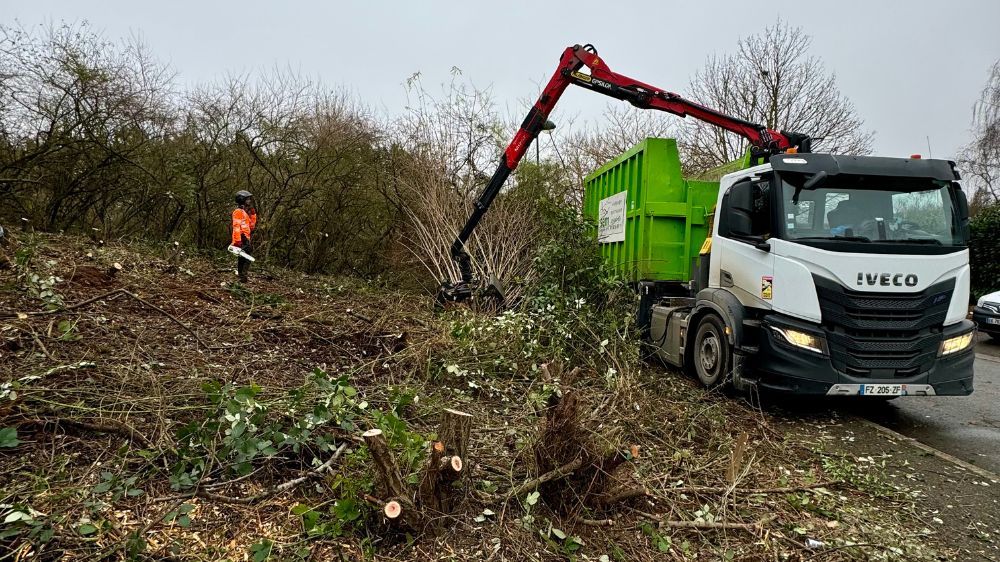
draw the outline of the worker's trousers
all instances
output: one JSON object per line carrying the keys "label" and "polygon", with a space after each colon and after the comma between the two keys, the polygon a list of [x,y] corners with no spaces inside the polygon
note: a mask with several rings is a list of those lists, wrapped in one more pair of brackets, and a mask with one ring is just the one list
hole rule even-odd
{"label": "worker's trousers", "polygon": [[[248,282],[248,271],[251,263],[250,260],[240,256],[237,263],[237,269],[240,281],[243,282]],[[253,250],[251,242],[243,236],[243,241],[241,247],[244,252],[252,255]]]}

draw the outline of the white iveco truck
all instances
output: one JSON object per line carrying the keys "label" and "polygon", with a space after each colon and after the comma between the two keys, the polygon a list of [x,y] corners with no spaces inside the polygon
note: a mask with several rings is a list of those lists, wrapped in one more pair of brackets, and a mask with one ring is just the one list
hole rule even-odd
{"label": "white iveco truck", "polygon": [[650,309],[650,337],[664,361],[691,369],[707,387],[727,382],[742,390],[750,386],[801,394],[892,396],[907,395],[966,395],[972,392],[974,323],[967,319],[970,285],[969,256],[966,246],[968,206],[952,161],[809,154],[777,154],[766,163],[722,177],[709,241],[705,244],[687,296],[671,296],[661,283],[638,283]]}

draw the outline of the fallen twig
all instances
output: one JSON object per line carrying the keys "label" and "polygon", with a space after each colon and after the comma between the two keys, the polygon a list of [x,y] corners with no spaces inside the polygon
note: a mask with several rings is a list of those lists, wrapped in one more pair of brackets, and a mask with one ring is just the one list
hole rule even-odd
{"label": "fallen twig", "polygon": [[50,310],[22,313],[6,311],[0,311],[0,317],[19,317],[20,315],[35,316],[51,315],[56,313],[70,311],[109,297],[125,291],[125,289],[116,289],[114,290],[88,299],[75,304]]}
{"label": "fallen twig", "polygon": [[770,515],[753,523],[712,522],[705,521],[701,522],[697,521],[681,521],[663,520],[658,522],[659,526],[663,527],[680,528],[708,529],[720,529],[743,530],[754,531],[762,529],[766,525],[778,517],[775,515]]}
{"label": "fallen twig", "polygon": [[193,336],[199,345],[209,350],[230,349],[230,346],[213,346],[208,344],[202,340],[195,330],[180,320],[170,313],[123,288],[120,288],[75,304],[51,310],[43,311],[37,311],[26,313],[17,313],[6,311],[0,311],[0,317],[17,317],[21,314],[32,316],[41,316],[70,311],[87,305],[100,300],[113,297],[119,295],[125,295],[162,314]]}
{"label": "fallen twig", "polygon": [[587,526],[610,526],[614,525],[615,521],[614,519],[589,519],[578,516],[579,517],[574,518],[573,522]]}
{"label": "fallen twig", "polygon": [[185,498],[196,497],[222,503],[235,504],[251,504],[290,490],[311,479],[321,477],[336,462],[347,447],[347,443],[342,443],[328,460],[318,467],[297,478],[281,483],[253,496],[237,497],[215,493],[203,488],[199,488],[189,493],[163,497],[153,499],[154,502],[170,501]]}
{"label": "fallen twig", "polygon": [[776,519],[778,515],[772,514],[764,517],[753,523],[739,523],[720,521],[689,521],[667,520],[657,515],[638,510],[633,510],[637,513],[657,522],[660,527],[719,530],[717,529],[739,530],[756,531],[761,529],[766,525]]}
{"label": "fallen twig", "polygon": [[651,494],[646,488],[629,488],[627,489],[621,490],[601,500],[601,504],[605,506],[610,506],[635,497],[640,497],[651,496]]}
{"label": "fallen twig", "polygon": [[56,366],[48,370],[41,375],[40,378],[44,378],[63,371],[71,370],[71,371],[87,369],[91,369],[96,367],[96,363],[88,361],[81,361],[76,363]]}
{"label": "fallen twig", "polygon": [[53,412],[47,411],[39,413],[45,417],[36,421],[42,425],[49,423],[60,424],[95,432],[113,434],[118,435],[139,443],[146,449],[153,449],[154,445],[147,437],[135,429],[125,423],[114,420],[109,420],[109,423],[96,423],[60,417]]}
{"label": "fallen twig", "polygon": [[803,559],[803,562],[807,562],[812,560],[816,560],[838,551],[854,548],[877,548],[885,550],[888,550],[888,547],[884,545],[872,543],[857,543],[853,544],[849,544],[820,547],[823,549],[808,558]]}
{"label": "fallen twig", "polygon": [[34,342],[40,349],[46,357],[52,361],[57,361],[54,356],[50,353],[44,344],[38,336],[34,329],[30,329],[28,332],[31,336]]}
{"label": "fallen twig", "polygon": [[838,481],[826,481],[806,485],[768,488],[734,488],[726,486],[718,486],[714,487],[706,486],[693,486],[673,488],[667,488],[663,490],[675,493],[725,493],[729,492],[752,495],[757,494],[786,493],[801,491],[805,491],[835,485],[841,483]]}
{"label": "fallen twig", "polygon": [[534,489],[543,484],[552,480],[563,478],[570,475],[582,465],[582,459],[577,459],[550,471],[538,477],[523,483],[512,491],[509,496],[515,497]]}
{"label": "fallen twig", "polygon": [[369,324],[373,324],[374,323],[372,319],[368,317],[353,311],[353,310],[349,308],[345,310],[346,314],[347,314],[357,319],[365,322]]}

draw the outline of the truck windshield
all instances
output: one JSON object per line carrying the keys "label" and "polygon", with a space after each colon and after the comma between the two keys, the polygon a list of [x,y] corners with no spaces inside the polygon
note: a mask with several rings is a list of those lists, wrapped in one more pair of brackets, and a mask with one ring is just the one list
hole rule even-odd
{"label": "truck windshield", "polygon": [[959,225],[950,182],[936,180],[877,176],[834,176],[815,189],[799,189],[787,181],[782,181],[782,210],[784,239],[793,240],[839,240],[857,242],[965,246],[963,230]]}

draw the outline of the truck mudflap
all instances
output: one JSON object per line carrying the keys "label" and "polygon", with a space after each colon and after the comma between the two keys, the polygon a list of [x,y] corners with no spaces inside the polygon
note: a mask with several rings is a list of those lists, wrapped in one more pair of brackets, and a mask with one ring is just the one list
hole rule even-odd
{"label": "truck mudflap", "polygon": [[[936,357],[927,369],[909,376],[853,376],[836,369],[828,354],[795,347],[782,340],[772,327],[781,326],[821,334],[825,333],[821,327],[781,315],[770,315],[764,320],[758,334],[759,352],[748,357],[748,376],[752,376],[759,388],[783,393],[833,396],[900,395],[911,395],[969,395],[973,390],[973,366],[975,353],[973,347],[950,355]],[[971,322],[964,321],[955,325],[945,327],[940,337],[944,339],[973,329]]]}

